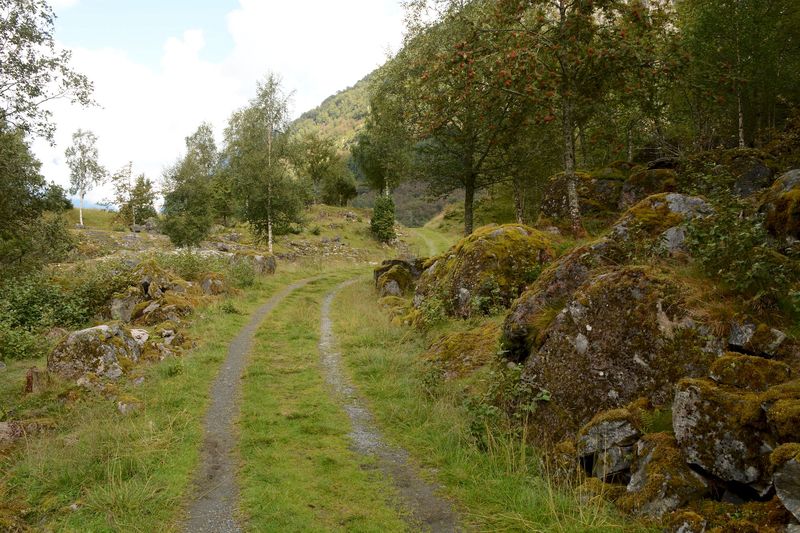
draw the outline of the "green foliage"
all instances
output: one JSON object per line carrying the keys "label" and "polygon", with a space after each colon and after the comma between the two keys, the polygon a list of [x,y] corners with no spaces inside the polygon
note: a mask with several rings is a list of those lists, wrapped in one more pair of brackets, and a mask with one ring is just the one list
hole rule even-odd
{"label": "green foliage", "polygon": [[505,365],[491,371],[487,379],[488,389],[479,397],[470,396],[465,401],[465,406],[471,417],[470,430],[478,445],[485,449],[490,445],[488,441],[494,433],[521,435],[537,410],[540,403],[550,401],[550,392],[533,387],[522,378],[522,365],[505,366]]}
{"label": "green foliage", "polygon": [[0,361],[8,361],[18,359],[28,359],[41,357],[46,353],[47,343],[39,336],[25,329],[12,327],[0,319]]}
{"label": "green foliage", "polygon": [[164,195],[162,230],[176,246],[187,247],[197,246],[209,233],[213,220],[211,197],[212,183],[217,169],[219,158],[213,138],[213,132],[208,124],[202,124],[194,134],[186,138],[187,155],[165,172],[164,178],[166,191]]}
{"label": "green foliage", "polygon": [[370,224],[371,231],[375,238],[382,242],[389,242],[395,238],[394,223],[394,204],[391,196],[381,196],[376,200]]}
{"label": "green foliage", "polygon": [[152,181],[141,174],[133,180],[132,173],[132,163],[129,163],[112,176],[111,180],[114,188],[114,198],[112,202],[117,208],[117,219],[125,226],[139,225],[149,218],[157,216],[154,204],[156,196]]}
{"label": "green foliage", "polygon": [[232,281],[235,287],[240,288],[248,288],[254,286],[256,279],[256,275],[253,263],[245,260],[238,260],[231,263],[227,270],[226,274]]}
{"label": "green foliage", "polygon": [[100,184],[106,179],[107,172],[98,161],[97,137],[92,131],[79,129],[72,134],[72,144],[66,149],[65,154],[66,163],[70,170],[70,193],[79,195],[82,203],[85,195],[91,188]]}
{"label": "green foliage", "polygon": [[164,268],[168,269],[182,278],[189,281],[200,281],[201,276],[209,272],[223,272],[226,268],[228,263],[227,259],[215,256],[207,256],[187,250],[181,250],[176,253],[166,254],[162,254],[157,257],[157,263]]}
{"label": "green foliage", "polygon": [[227,160],[233,180],[234,194],[243,199],[243,214],[258,240],[272,245],[272,235],[289,233],[293,225],[301,222],[302,209],[307,199],[306,182],[294,175],[290,160],[292,153],[291,138],[288,131],[288,95],[284,93],[279,79],[274,75],[269,75],[258,85],[256,97],[252,99],[247,107],[234,113],[225,132]]}
{"label": "green foliage", "polygon": [[40,274],[35,274],[28,276],[21,276],[7,282],[3,285],[3,295],[0,301],[0,322],[11,328],[24,330],[30,332],[38,332],[44,329],[59,326],[71,327],[82,324],[90,311],[86,308],[80,298],[73,298],[62,287]]}
{"label": "green foliage", "polygon": [[45,0],[1,0],[0,5],[0,104],[0,127],[16,129],[51,140],[56,126],[50,123],[51,112],[45,103],[60,97],[85,106],[91,104],[92,83],[84,76],[70,68],[71,53],[67,50],[57,49],[54,37],[54,24],[55,16],[52,9]]}
{"label": "green foliage", "polygon": [[317,132],[320,136],[333,139],[338,150],[346,148],[352,141],[355,134],[363,123],[369,113],[368,87],[373,75],[369,75],[351,87],[325,99],[318,107],[304,113],[293,123],[293,127],[302,133],[312,131]]}
{"label": "green foliage", "polygon": [[715,215],[693,222],[688,229],[687,241],[691,253],[709,277],[720,280],[730,290],[748,300],[756,306],[773,305],[784,301],[800,279],[800,270],[797,262],[782,254],[766,230],[761,216],[745,213],[743,205],[731,204],[718,206]]}

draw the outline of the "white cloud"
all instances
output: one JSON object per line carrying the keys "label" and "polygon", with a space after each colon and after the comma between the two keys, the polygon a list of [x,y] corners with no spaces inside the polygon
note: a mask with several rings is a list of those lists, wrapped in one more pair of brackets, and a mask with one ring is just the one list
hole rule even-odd
{"label": "white cloud", "polygon": [[[388,48],[399,46],[402,30],[402,13],[395,0],[374,0],[267,2],[256,0],[240,0],[240,7],[229,14],[226,23],[235,45],[226,58],[216,63],[202,59],[204,36],[201,30],[187,29],[182,35],[169,38],[164,44],[160,66],[154,67],[137,63],[122,50],[73,48],[74,68],[88,75],[95,85],[95,97],[101,107],[86,110],[59,101],[53,108],[58,129],[53,148],[38,140],[33,147],[43,163],[45,177],[64,185],[69,182],[63,154],[77,128],[92,129],[98,136],[101,161],[111,172],[132,159],[135,172],[144,172],[151,178],[159,178],[163,169],[176,160],[183,150],[184,140],[203,121],[212,122],[219,138],[230,113],[245,104],[254,93],[256,81],[269,71],[281,74],[286,90],[295,90],[295,115],[313,107],[330,94],[353,84],[385,60]],[[87,194],[87,200],[98,201],[108,197],[109,191],[106,187]],[[59,0],[62,6],[77,0]]]}

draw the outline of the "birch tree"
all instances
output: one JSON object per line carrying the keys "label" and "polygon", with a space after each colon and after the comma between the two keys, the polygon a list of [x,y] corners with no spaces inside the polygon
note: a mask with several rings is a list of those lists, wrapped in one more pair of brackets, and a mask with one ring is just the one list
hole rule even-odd
{"label": "birch tree", "polygon": [[83,227],[83,220],[82,213],[85,195],[94,187],[103,183],[107,176],[106,169],[98,162],[97,136],[89,130],[78,129],[72,136],[72,145],[66,149],[65,154],[67,164],[70,170],[70,194],[77,194],[80,200],[79,213],[79,223]]}

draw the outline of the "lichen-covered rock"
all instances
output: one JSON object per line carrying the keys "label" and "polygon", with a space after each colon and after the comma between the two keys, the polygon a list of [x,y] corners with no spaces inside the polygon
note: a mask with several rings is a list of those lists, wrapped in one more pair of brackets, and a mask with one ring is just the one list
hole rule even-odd
{"label": "lichen-covered rock", "polygon": [[[623,164],[609,167],[590,173],[576,172],[578,197],[582,215],[601,215],[616,212],[620,199],[623,183],[631,170]],[[569,216],[569,209],[567,193],[567,184],[564,173],[560,173],[550,178],[545,191],[542,203],[542,210],[545,215],[552,218],[565,218]]]}
{"label": "lichen-covered rock", "polygon": [[732,322],[728,339],[729,346],[732,350],[741,351],[758,355],[773,357],[778,354],[787,337],[782,331],[772,328],[762,323],[758,324],[746,319]]}
{"label": "lichen-covered rock", "polygon": [[151,326],[167,321],[178,323],[192,312],[196,306],[196,300],[180,294],[167,293],[157,300],[147,301],[140,303],[136,308],[132,316],[134,323],[138,325]]}
{"label": "lichen-covered rock", "polygon": [[446,313],[452,316],[463,317],[485,313],[498,308],[507,307],[539,273],[542,267],[554,257],[549,238],[535,229],[519,224],[508,224],[500,226],[488,226],[477,229],[473,234],[463,239],[441,256],[432,261],[429,267],[420,275],[415,294],[415,306],[421,306],[426,299],[435,298],[440,300]]}
{"label": "lichen-covered rock", "polygon": [[93,374],[100,377],[111,379],[119,378],[127,368],[138,361],[141,351],[139,346],[128,330],[118,325],[102,325],[72,333],[55,347],[48,358],[47,365],[48,371],[68,379],[74,379],[87,374]]}
{"label": "lichen-covered rock", "polygon": [[159,298],[169,291],[176,293],[186,293],[189,284],[184,280],[161,268],[153,261],[148,261],[140,264],[134,272],[134,276],[142,290],[143,294],[151,299],[155,299]]}
{"label": "lichen-covered rock", "polygon": [[253,258],[253,264],[255,273],[260,275],[263,274],[267,274],[271,275],[275,274],[277,267],[277,261],[274,255],[255,255]]}
{"label": "lichen-covered rock", "polygon": [[129,287],[127,290],[121,293],[114,295],[111,301],[111,319],[126,322],[130,322],[134,311],[137,305],[143,301],[144,297],[142,290],[138,287]]}
{"label": "lichen-covered rock", "polygon": [[567,298],[588,279],[592,271],[599,267],[620,263],[618,251],[609,241],[603,239],[592,244],[577,248],[548,266],[537,279],[512,305],[503,325],[501,341],[505,356],[513,361],[520,362],[527,358],[533,348],[538,348],[542,339],[540,335],[549,325],[556,307],[560,310]]}
{"label": "lichen-covered rock", "polygon": [[709,372],[709,378],[720,384],[755,391],[764,391],[773,386],[789,381],[792,376],[792,370],[788,365],[782,362],[769,360],[764,358],[733,353],[729,353],[713,362]]}
{"label": "lichen-covered rock", "polygon": [[761,404],[761,396],[753,392],[720,387],[711,381],[703,379],[684,379],[677,385],[673,406],[673,425],[676,438],[684,453],[686,460],[725,481],[750,485],[759,492],[764,492],[769,486],[768,454],[776,445],[775,439],[770,433]]}
{"label": "lichen-covered rock", "polygon": [[373,278],[377,287],[380,277],[393,269],[400,269],[405,271],[410,279],[414,280],[418,279],[424,269],[425,264],[427,260],[422,258],[408,260],[404,259],[393,259],[385,260],[377,267],[373,271]]}
{"label": "lichen-covered rock", "polygon": [[214,273],[210,273],[203,276],[200,282],[200,286],[204,294],[214,296],[224,294],[228,289],[226,282],[220,275]]}
{"label": "lichen-covered rock", "polygon": [[648,399],[654,405],[665,405],[671,400],[673,385],[679,377],[705,375],[714,355],[705,350],[707,340],[692,320],[681,287],[672,281],[668,273],[646,267],[623,267],[613,271],[596,274],[580,287],[544,331],[540,348],[533,351],[525,363],[523,378],[533,386],[551,392],[551,401],[539,409],[536,416],[553,417],[547,425],[559,435],[584,425],[597,411],[621,407],[641,397]]}
{"label": "lichen-covered rock", "polygon": [[683,251],[685,238],[685,224],[693,219],[702,218],[713,213],[711,206],[702,198],[675,193],[651,195],[627,210],[613,227],[610,237],[617,244],[629,247],[656,245],[662,249],[671,253]]}
{"label": "lichen-covered rock", "polygon": [[627,487],[627,494],[617,501],[618,505],[628,511],[654,518],[660,518],[692,501],[704,497],[709,491],[709,486],[706,480],[687,466],[673,436],[667,433],[654,433],[643,436],[635,445],[631,469],[632,474]]}
{"label": "lichen-covered rock", "polygon": [[800,442],[800,380],[795,380],[771,387],[761,395],[762,409],[766,414],[767,420],[771,433],[779,443],[793,442]]}
{"label": "lichen-covered rock", "polygon": [[666,168],[656,168],[643,170],[632,175],[625,181],[623,185],[619,202],[619,209],[626,209],[651,195],[662,193],[675,191],[677,187],[677,175],[674,170]]}
{"label": "lichen-covered rock", "polygon": [[778,237],[788,237],[794,239],[800,239],[800,169],[795,169],[784,174],[776,180],[765,196],[760,209],[767,214],[765,224],[769,232]]}
{"label": "lichen-covered rock", "polygon": [[627,409],[619,409],[601,413],[595,417],[579,431],[576,446],[578,454],[593,476],[604,480],[628,471],[631,465],[634,445],[641,436],[638,419]]}
{"label": "lichen-covered rock", "polygon": [[665,531],[672,533],[706,533],[707,529],[707,521],[700,515],[692,511],[681,511],[674,514],[669,521],[669,527]]}
{"label": "lichen-covered rock", "polygon": [[384,272],[377,278],[376,285],[380,296],[401,296],[413,288],[413,273],[408,267],[402,264],[398,264],[393,266]]}
{"label": "lichen-covered rock", "polygon": [[800,521],[800,444],[789,444],[778,448],[773,452],[772,459],[774,466],[773,482],[775,487],[777,496],[786,509],[794,516],[796,520]]}

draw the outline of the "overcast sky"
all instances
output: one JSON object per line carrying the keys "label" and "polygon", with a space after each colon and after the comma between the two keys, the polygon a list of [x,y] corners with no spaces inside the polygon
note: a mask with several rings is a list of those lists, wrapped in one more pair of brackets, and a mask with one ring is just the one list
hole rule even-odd
{"label": "overcast sky", "polygon": [[[99,107],[86,110],[59,102],[53,106],[57,128],[55,148],[37,140],[33,147],[42,162],[45,178],[66,186],[68,174],[63,155],[76,128],[90,129],[98,136],[101,163],[112,171],[133,160],[135,174],[142,172],[158,180],[163,169],[180,157],[185,139],[203,120],[213,123],[218,139],[230,113],[246,104],[254,94],[256,82],[269,70],[282,76],[286,89],[295,91],[293,117],[316,106],[326,97],[350,86],[384,62],[389,52],[398,50],[403,35],[403,11],[398,0],[50,0],[57,15],[55,36],[60,45],[73,51],[73,66],[93,80]],[[108,197],[107,187],[87,195],[88,201],[98,201]]]}

